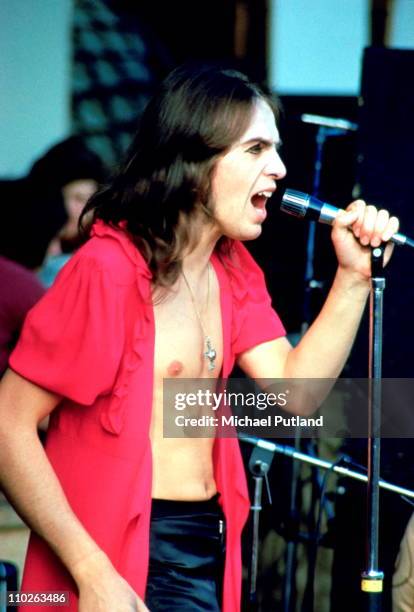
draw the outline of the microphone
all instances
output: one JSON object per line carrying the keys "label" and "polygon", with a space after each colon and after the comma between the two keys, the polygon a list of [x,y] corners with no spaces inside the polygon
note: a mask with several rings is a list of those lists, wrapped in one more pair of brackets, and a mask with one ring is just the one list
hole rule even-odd
{"label": "microphone", "polygon": [[330,128],[334,130],[345,131],[355,131],[359,128],[357,124],[344,119],[335,118],[322,116],[318,115],[308,114],[301,114],[301,121],[305,123],[312,124],[321,127],[325,127]]}
{"label": "microphone", "polygon": [[[283,212],[287,213],[296,217],[319,222],[331,225],[336,217],[340,209],[311,195],[292,189],[286,189],[282,201],[280,208]],[[406,245],[414,248],[414,241],[401,233],[396,233],[390,238],[391,242],[400,245]]]}

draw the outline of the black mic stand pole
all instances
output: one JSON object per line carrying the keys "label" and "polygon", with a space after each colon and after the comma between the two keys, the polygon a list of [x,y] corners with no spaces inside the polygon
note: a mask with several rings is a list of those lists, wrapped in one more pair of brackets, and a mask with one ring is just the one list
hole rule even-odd
{"label": "black mic stand pole", "polygon": [[253,519],[252,524],[252,538],[251,553],[249,599],[249,608],[250,612],[254,612],[258,610],[257,591],[258,557],[259,549],[259,525],[260,513],[262,506],[263,479],[265,479],[270,503],[272,503],[268,478],[268,472],[271,466],[273,459],[275,450],[270,447],[262,447],[256,446],[253,451],[249,463],[249,469],[252,475],[254,483],[254,501],[251,507]]}
{"label": "black mic stand pole", "polygon": [[381,437],[381,399],[382,349],[383,306],[383,295],[385,287],[385,281],[383,269],[383,261],[384,247],[380,247],[371,249],[371,277],[370,310],[369,353],[369,382],[368,415],[369,426],[368,439],[368,449],[367,516],[366,568],[361,575],[361,591],[366,594],[368,612],[379,612],[381,607],[384,573],[378,569],[379,493]]}

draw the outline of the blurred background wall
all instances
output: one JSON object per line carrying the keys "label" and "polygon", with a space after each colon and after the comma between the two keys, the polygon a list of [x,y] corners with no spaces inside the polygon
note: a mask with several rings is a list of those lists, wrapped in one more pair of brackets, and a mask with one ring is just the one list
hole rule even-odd
{"label": "blurred background wall", "polygon": [[25,174],[36,157],[52,144],[69,133],[70,122],[71,51],[73,6],[71,0],[1,0],[0,5],[0,135],[0,176],[12,178]]}
{"label": "blurred background wall", "polygon": [[[385,43],[398,48],[413,46],[414,18],[414,4],[412,0],[373,1],[369,0],[245,0],[214,0],[208,3],[177,1],[120,1],[112,5],[120,12],[127,10],[139,19],[141,23],[170,52],[172,61],[179,62],[192,56],[214,59],[240,58],[248,65],[259,79],[268,76],[269,85],[281,94],[334,95],[358,96],[362,48],[372,42],[372,22],[379,24],[386,17],[387,28]],[[37,156],[55,142],[69,134],[71,127],[71,99],[72,91],[74,6],[83,4],[72,0],[1,0],[0,5],[0,50],[1,58],[0,85],[2,93],[0,99],[0,177],[23,176]]]}

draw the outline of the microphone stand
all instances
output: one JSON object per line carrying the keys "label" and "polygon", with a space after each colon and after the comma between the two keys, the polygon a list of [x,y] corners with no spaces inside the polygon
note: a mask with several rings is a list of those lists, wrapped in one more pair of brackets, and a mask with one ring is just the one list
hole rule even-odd
{"label": "microphone stand", "polygon": [[[291,489],[289,503],[289,518],[291,537],[287,542],[286,551],[284,588],[283,593],[283,612],[292,612],[293,579],[296,571],[296,555],[297,545],[294,534],[298,529],[299,521],[298,514],[298,496],[300,489],[300,464],[292,464]],[[303,319],[300,334],[301,338],[308,328],[312,318],[311,308],[313,291],[322,288],[322,283],[314,278],[314,259],[316,235],[316,221],[310,221],[307,235],[304,283],[305,289],[303,300]],[[339,132],[334,128],[319,126],[317,131],[316,142],[316,153],[314,165],[314,171],[312,195],[318,197],[320,188],[323,153],[325,142],[330,135],[331,129],[335,135]],[[295,449],[300,450],[302,442],[299,427],[295,431]],[[309,530],[313,532],[313,524],[308,524]],[[314,497],[315,481],[312,485],[313,492],[312,497]]]}
{"label": "microphone stand", "polygon": [[369,356],[369,385],[368,408],[369,429],[368,436],[368,452],[367,517],[366,566],[361,575],[361,591],[366,594],[368,612],[380,612],[384,575],[378,566],[378,536],[379,514],[379,481],[381,442],[380,432],[381,424],[381,399],[382,349],[383,306],[383,295],[385,287],[385,281],[383,269],[383,261],[384,247],[380,247],[371,249],[371,280],[370,303]]}
{"label": "microphone stand", "polygon": [[[312,297],[313,290],[323,288],[323,282],[319,281],[314,278],[314,263],[315,251],[316,229],[317,222],[312,220],[309,223],[306,248],[305,284],[304,307],[303,313],[305,318],[302,323],[301,336],[305,333],[312,319],[311,305]],[[314,174],[312,192],[312,196],[319,197],[324,146],[328,138],[335,136],[342,136],[346,134],[345,128],[331,127],[320,125],[318,128],[316,138],[316,152],[314,166]]]}
{"label": "microphone stand", "polygon": [[[341,461],[332,462],[300,452],[295,447],[280,444],[245,434],[238,434],[239,440],[251,444],[262,451],[273,454],[278,453],[307,464],[367,483],[368,506],[369,510],[367,514],[368,529],[367,546],[367,566],[361,577],[361,589],[367,596],[367,612],[379,612],[381,608],[381,599],[384,574],[378,568],[378,494],[380,488],[414,500],[414,491],[379,478],[379,439],[374,428],[378,425],[378,414],[374,415],[370,420],[371,430],[368,469],[368,474],[362,474],[340,464],[348,461],[344,456]],[[252,552],[252,569],[251,576],[254,576],[254,584],[251,580],[250,597],[250,603],[257,606],[256,586],[258,547],[258,514],[262,508],[260,499],[263,476],[255,482],[262,481],[257,485],[253,509],[255,513],[255,543]],[[382,293],[385,283],[380,282],[378,288],[373,290],[378,292],[372,302],[372,315],[377,307],[376,323],[373,329],[372,339],[377,341],[373,351],[378,356],[381,352],[381,340],[378,334],[381,317],[382,302]],[[376,376],[372,381],[372,394],[369,409],[376,413],[381,404],[380,380]],[[373,359],[371,365],[378,364],[377,359]],[[271,463],[265,470],[266,475]],[[258,609],[251,606],[251,610]],[[261,465],[258,470],[263,470]]]}
{"label": "microphone stand", "polygon": [[251,507],[253,516],[252,531],[252,537],[250,575],[249,600],[249,610],[252,612],[258,610],[257,591],[258,557],[259,547],[259,528],[260,512],[262,508],[263,477],[266,482],[269,501],[272,504],[270,489],[267,475],[272,463],[275,451],[270,448],[256,446],[252,453],[249,463],[249,469],[252,475],[254,483],[254,501]]}
{"label": "microphone stand", "polygon": [[[350,463],[349,459],[344,456],[340,462],[331,462],[327,460],[312,456],[296,450],[293,446],[274,443],[269,440],[260,438],[246,434],[238,434],[238,439],[241,441],[271,452],[287,456],[295,460],[306,463],[315,467],[334,472],[344,477],[349,477],[362,482],[368,483],[368,475],[351,469],[342,464]],[[394,484],[379,478],[378,485],[381,488],[405,497],[414,499],[414,491]]]}
{"label": "microphone stand", "polygon": [[[371,468],[379,465],[378,445],[372,444],[371,451],[376,457],[370,460],[367,475],[340,464],[349,463],[349,459],[344,456],[341,461],[332,462],[297,451],[295,447],[288,445],[283,445],[253,436],[239,433],[238,437],[240,441],[250,444],[261,450],[272,454],[277,453],[318,468],[334,472],[344,477],[348,477],[367,483],[369,495],[371,491],[376,494],[372,497],[372,501],[369,505],[370,510],[368,514],[369,533],[367,553],[367,568],[362,574],[361,588],[367,595],[367,612],[380,612],[383,574],[377,567],[378,549],[378,488],[384,489],[404,497],[414,499],[414,491],[394,484],[379,478],[379,471]],[[257,565],[257,539],[255,545],[252,549],[252,567],[256,568],[251,573],[255,580],[253,589],[251,580],[250,603],[257,606],[256,589]],[[257,514],[261,509],[261,504],[255,494],[254,510]],[[375,392],[375,403],[378,407],[379,394]],[[256,491],[259,498],[261,494],[261,484]],[[256,533],[258,533],[258,523],[256,523]],[[270,463],[265,473],[270,468]],[[251,610],[257,609],[251,606]]]}
{"label": "microphone stand", "polygon": [[[303,336],[312,320],[312,297],[316,290],[323,290],[323,282],[316,279],[314,267],[316,232],[316,221],[311,220],[309,224],[306,246],[306,260],[304,282],[305,288],[303,308],[303,319],[300,336]],[[319,124],[316,136],[316,153],[315,157],[312,196],[319,197],[324,146],[328,138],[345,135],[348,128],[330,124],[328,118],[318,118],[327,121],[327,125]],[[285,585],[283,599],[283,612],[292,612],[292,585],[295,572],[297,543],[290,539],[287,543],[286,556]],[[311,535],[308,548],[309,560],[307,585],[304,604],[306,612],[312,612],[313,606],[309,602],[313,597],[313,585],[316,566],[316,555],[315,548],[317,544],[311,539],[315,529],[315,520],[312,510],[308,516],[308,530]],[[298,497],[300,474],[299,466],[295,465],[292,468],[292,479],[289,511],[292,527],[298,524]],[[317,471],[313,474],[312,483],[312,495],[311,508],[314,508],[321,486],[319,475]],[[300,450],[302,442],[299,428],[295,434],[295,448]],[[317,452],[317,444],[311,445],[309,440],[305,448],[308,452],[313,452],[312,447]],[[307,123],[305,114],[301,119]]]}
{"label": "microphone stand", "polygon": [[[381,441],[380,435],[381,419],[381,410],[382,338],[383,316],[383,297],[385,286],[383,267],[384,246],[371,249],[370,331],[369,336],[369,385],[368,408],[369,427],[368,438],[368,455],[367,460],[368,472],[366,476],[344,468],[338,465],[298,452],[297,448],[275,444],[247,435],[239,434],[239,439],[271,452],[285,454],[318,467],[331,470],[367,482],[366,568],[361,575],[361,590],[366,596],[366,612],[380,612],[382,595],[384,574],[378,566],[379,491],[380,487],[396,492],[407,497],[414,497],[414,492],[388,483],[380,479],[380,463]],[[257,543],[254,551],[257,558]]]}

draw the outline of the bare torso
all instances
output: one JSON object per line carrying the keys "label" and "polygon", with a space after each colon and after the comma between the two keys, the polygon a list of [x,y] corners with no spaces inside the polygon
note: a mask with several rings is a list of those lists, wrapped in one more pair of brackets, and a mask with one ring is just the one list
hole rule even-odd
{"label": "bare torso", "polygon": [[[198,306],[201,302],[200,314],[205,329],[208,334],[217,353],[215,370],[209,371],[207,361],[203,355],[205,348],[205,339],[188,289],[182,279],[178,281],[167,297],[160,302],[156,302],[154,307],[155,325],[155,345],[154,388],[152,414],[151,437],[153,460],[153,483],[152,494],[153,498],[177,500],[200,500],[209,499],[216,491],[212,462],[213,436],[208,438],[187,437],[173,438],[163,438],[163,378],[208,378],[211,383],[220,375],[222,364],[222,330],[219,289],[217,280],[212,269],[207,310],[205,288],[201,288],[199,296],[195,295]],[[172,406],[166,406],[165,410],[175,410]]]}

